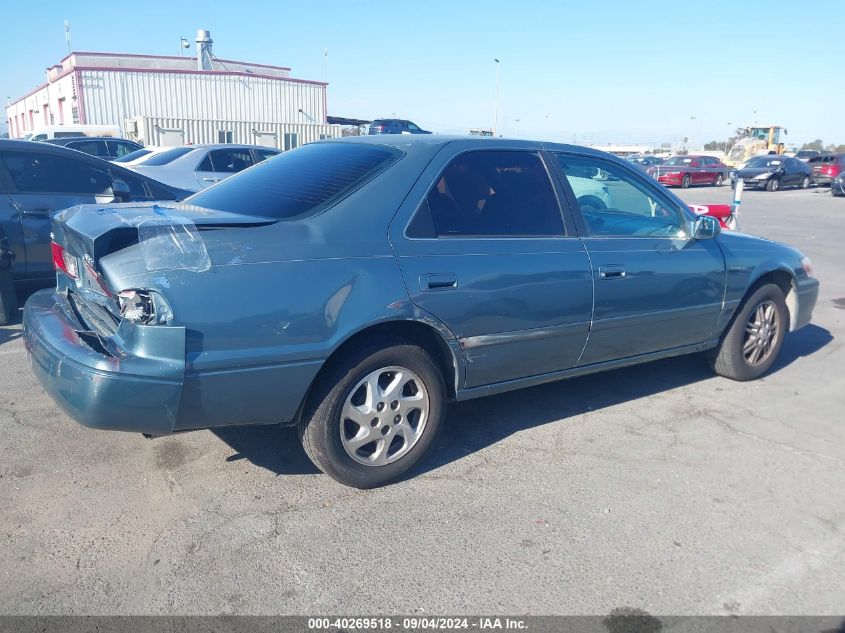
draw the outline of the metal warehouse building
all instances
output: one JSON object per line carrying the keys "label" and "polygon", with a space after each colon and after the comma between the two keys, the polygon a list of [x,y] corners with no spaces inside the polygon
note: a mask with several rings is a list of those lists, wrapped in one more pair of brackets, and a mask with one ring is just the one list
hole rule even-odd
{"label": "metal warehouse building", "polygon": [[225,142],[258,144],[287,149],[321,138],[341,136],[340,126],[326,124],[326,83],[290,77],[290,68],[219,59],[213,56],[209,31],[199,31],[197,37],[197,57],[186,57],[74,52],[47,70],[47,82],[6,107],[10,138],[25,138],[46,126],[76,124],[118,125],[125,136],[148,145],[169,145]]}

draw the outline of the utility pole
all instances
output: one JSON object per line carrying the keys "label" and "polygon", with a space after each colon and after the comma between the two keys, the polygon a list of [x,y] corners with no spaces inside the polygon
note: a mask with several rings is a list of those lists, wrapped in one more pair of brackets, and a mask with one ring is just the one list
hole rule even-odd
{"label": "utility pole", "polygon": [[65,36],[68,53],[69,55],[71,52],[71,43],[70,28],[69,21],[65,19],[64,24]]}
{"label": "utility pole", "polygon": [[493,58],[496,65],[496,95],[494,111],[493,132],[493,137],[497,136],[498,115],[499,105],[500,83],[500,60],[497,58]]}

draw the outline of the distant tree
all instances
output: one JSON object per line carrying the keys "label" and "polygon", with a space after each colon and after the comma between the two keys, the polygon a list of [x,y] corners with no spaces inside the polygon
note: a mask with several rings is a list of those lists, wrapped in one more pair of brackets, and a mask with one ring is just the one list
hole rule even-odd
{"label": "distant tree", "polygon": [[817,139],[810,143],[806,143],[799,149],[804,150],[811,150],[824,151],[824,145],[822,139]]}
{"label": "distant tree", "polygon": [[726,152],[726,142],[722,141],[714,141],[704,144],[704,150],[709,151],[719,151]]}
{"label": "distant tree", "polygon": [[830,144],[825,147],[825,151],[832,153],[845,153],[845,144],[841,144],[837,145],[833,144]]}

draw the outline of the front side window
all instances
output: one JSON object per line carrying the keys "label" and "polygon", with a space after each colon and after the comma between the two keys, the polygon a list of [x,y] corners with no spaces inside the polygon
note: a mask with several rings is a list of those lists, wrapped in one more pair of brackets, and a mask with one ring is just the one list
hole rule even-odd
{"label": "front side window", "polygon": [[275,150],[265,150],[258,149],[254,150],[256,158],[256,162],[261,162],[266,159],[271,158],[279,154],[279,152]]}
{"label": "front side window", "polygon": [[616,237],[665,237],[686,238],[686,218],[679,208],[637,179],[635,175],[613,163],[596,158],[563,154],[556,154],[556,158],[573,192],[586,225],[593,236]]}
{"label": "front side window", "polygon": [[463,154],[454,159],[435,183],[408,229],[408,237],[506,237],[563,236],[565,232],[559,206],[545,165],[538,154],[524,151],[476,151]]}
{"label": "front side window", "polygon": [[407,125],[407,129],[411,131],[419,131],[420,128],[412,122],[408,122]]}
{"label": "front side window", "polygon": [[2,160],[18,192],[23,193],[64,193],[97,195],[111,193],[112,178],[108,170],[94,167],[85,162],[73,157],[31,152],[8,151],[2,153]]}
{"label": "front side window", "polygon": [[137,146],[133,144],[119,141],[108,141],[107,143],[109,147],[109,152],[112,157],[119,158],[123,157],[138,150]]}
{"label": "front side window", "polygon": [[317,213],[331,206],[373,176],[403,156],[396,150],[363,144],[329,142],[312,144],[281,154],[272,160],[260,162],[255,168],[228,179],[187,199],[188,203],[207,208],[279,219],[300,218]]}
{"label": "front side window", "polygon": [[69,143],[66,145],[71,149],[83,152],[90,155],[106,159],[110,157],[108,151],[105,141],[97,140],[90,140],[86,141],[82,141]]}

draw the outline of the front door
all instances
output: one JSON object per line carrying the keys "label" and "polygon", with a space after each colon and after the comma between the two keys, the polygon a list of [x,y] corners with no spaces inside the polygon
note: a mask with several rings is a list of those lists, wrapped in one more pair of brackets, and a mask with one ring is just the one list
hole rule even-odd
{"label": "front door", "polygon": [[559,202],[563,191],[553,183],[543,157],[535,151],[515,149],[460,152],[451,145],[440,152],[420,178],[391,226],[390,238],[413,303],[445,324],[457,338],[466,357],[465,387],[476,387],[574,367],[584,347],[592,306],[592,285],[589,262],[583,243],[565,225]]}
{"label": "front door", "polygon": [[605,159],[557,153],[555,157],[564,180],[581,185],[580,179],[600,169],[612,175],[605,183],[608,197],[604,205],[577,203],[580,211],[576,218],[591,260],[595,292],[594,314],[588,342],[579,366],[676,348],[706,341],[715,336],[725,290],[725,267],[723,255],[715,240],[694,240],[689,237],[691,219],[679,204],[636,171]]}

